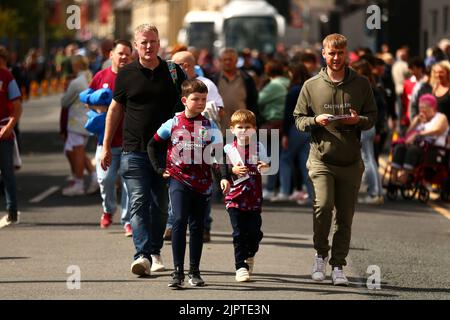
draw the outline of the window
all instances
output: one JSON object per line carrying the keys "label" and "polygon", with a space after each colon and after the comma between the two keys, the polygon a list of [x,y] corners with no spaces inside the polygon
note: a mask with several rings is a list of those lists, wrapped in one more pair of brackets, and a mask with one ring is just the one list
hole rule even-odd
{"label": "window", "polygon": [[438,11],[436,10],[431,10],[431,16],[432,28],[432,32],[433,36],[436,36],[438,27]]}
{"label": "window", "polygon": [[449,7],[447,6],[445,6],[443,10],[443,32],[445,33],[449,31],[450,31],[449,28]]}

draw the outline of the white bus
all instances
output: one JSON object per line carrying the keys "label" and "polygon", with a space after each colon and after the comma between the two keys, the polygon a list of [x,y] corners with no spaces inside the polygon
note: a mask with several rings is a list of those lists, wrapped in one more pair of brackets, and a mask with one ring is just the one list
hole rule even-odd
{"label": "white bus", "polygon": [[217,54],[219,50],[225,47],[231,47],[239,52],[246,48],[255,49],[268,54],[273,53],[280,38],[284,36],[285,30],[285,18],[279,14],[275,8],[263,0],[233,0],[224,6],[220,12],[216,11],[191,11],[187,13],[184,19],[183,26],[178,35],[178,42],[201,49],[206,48]]}

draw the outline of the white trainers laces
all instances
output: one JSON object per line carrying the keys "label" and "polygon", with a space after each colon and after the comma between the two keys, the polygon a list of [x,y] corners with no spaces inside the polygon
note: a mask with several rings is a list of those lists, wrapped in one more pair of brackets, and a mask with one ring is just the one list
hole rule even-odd
{"label": "white trainers laces", "polygon": [[341,283],[347,283],[348,281],[342,269],[336,268],[333,270],[333,274],[334,282]]}
{"label": "white trainers laces", "polygon": [[317,257],[316,256],[313,271],[313,273],[318,272],[324,273],[325,269],[325,265],[326,261],[323,258]]}

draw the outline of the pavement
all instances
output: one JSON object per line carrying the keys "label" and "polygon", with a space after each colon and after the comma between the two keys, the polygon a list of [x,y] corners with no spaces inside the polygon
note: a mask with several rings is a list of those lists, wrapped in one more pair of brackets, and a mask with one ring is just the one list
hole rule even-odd
{"label": "pavement", "polygon": [[[0,299],[167,299],[172,300],[183,299],[206,300],[210,299],[241,300],[250,298],[258,300],[337,299],[366,299],[370,294],[363,281],[357,278],[351,268],[345,269],[351,282],[348,288],[332,286],[330,279],[320,284],[314,283],[309,274],[314,253],[311,234],[277,233],[264,231],[265,235],[256,258],[254,274],[250,283],[237,283],[234,279],[234,260],[231,233],[224,207],[215,204],[213,213],[214,225],[211,242],[204,245],[201,267],[202,274],[208,286],[201,288],[190,288],[186,285],[186,290],[171,290],[167,286],[172,268],[171,243],[166,241],[162,251],[162,257],[168,270],[163,272],[153,273],[149,278],[139,278],[129,272],[134,252],[132,239],[124,237],[122,227],[117,223],[105,230],[100,229],[97,222],[98,215],[93,213],[76,216],[76,210],[72,215],[66,211],[64,221],[59,213],[40,221],[30,215],[39,216],[39,211],[23,213],[20,224],[9,226],[0,230],[0,243],[11,243],[2,247],[0,258],[0,282],[3,294],[0,293]],[[74,277],[78,275],[81,281],[79,288],[72,289]]]}
{"label": "pavement", "polygon": [[[230,223],[223,204],[213,204],[213,218],[212,241],[204,245],[201,267],[206,287],[172,290],[167,287],[173,266],[170,242],[165,242],[162,252],[162,258],[168,270],[140,279],[129,271],[135,249],[131,239],[125,237],[117,216],[109,229],[99,229],[101,211],[99,194],[70,198],[62,197],[61,192],[70,169],[62,151],[62,142],[58,136],[59,96],[44,98],[27,103],[21,123],[23,140],[22,167],[17,173],[21,217],[20,224],[0,228],[0,300],[120,300],[195,301],[199,303],[216,300],[223,301],[291,301],[294,307],[299,300],[360,300],[413,299],[450,300],[450,244],[448,240],[450,227],[448,204],[431,202],[442,209],[444,214],[416,201],[388,201],[382,206],[358,205],[354,220],[352,241],[345,271],[350,281],[349,287],[336,287],[331,284],[329,266],[327,280],[317,284],[309,277],[314,253],[312,237],[312,211],[310,207],[289,203],[263,203],[263,237],[256,259],[254,274],[250,283],[237,283],[234,279],[234,262]],[[380,290],[368,288],[367,284],[374,266],[381,269]],[[91,144],[88,148],[92,157],[94,148]]]}

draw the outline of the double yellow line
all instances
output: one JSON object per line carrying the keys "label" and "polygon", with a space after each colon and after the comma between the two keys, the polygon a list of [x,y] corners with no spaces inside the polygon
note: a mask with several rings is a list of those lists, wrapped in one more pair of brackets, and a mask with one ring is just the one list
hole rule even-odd
{"label": "double yellow line", "polygon": [[[429,201],[426,204],[434,210],[443,216],[450,220],[450,205],[446,203],[442,202],[436,203],[432,201],[433,200],[437,199],[440,196],[432,193],[430,199],[431,201]],[[387,160],[383,157],[379,157],[379,173],[382,177],[387,164]]]}

